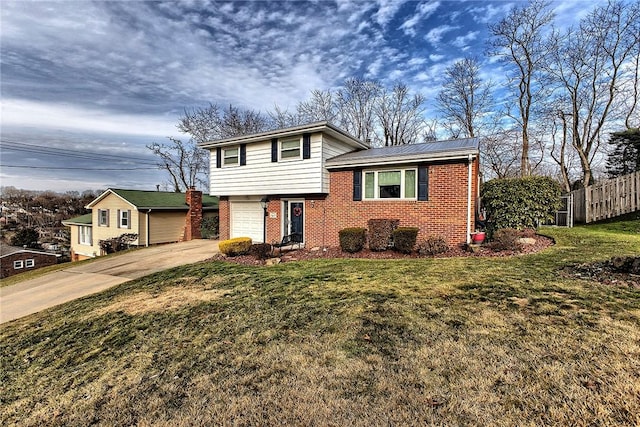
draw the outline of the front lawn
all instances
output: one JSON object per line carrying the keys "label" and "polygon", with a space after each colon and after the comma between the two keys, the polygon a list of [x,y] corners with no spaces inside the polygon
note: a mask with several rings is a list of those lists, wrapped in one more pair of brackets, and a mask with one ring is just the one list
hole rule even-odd
{"label": "front lawn", "polygon": [[604,285],[563,275],[562,269],[569,265],[640,253],[637,222],[625,225],[615,223],[569,229],[544,229],[558,244],[538,254],[515,257],[390,260],[321,260],[287,263],[271,267],[251,267],[216,261],[178,268],[129,282],[112,289],[2,326],[0,337],[0,424],[5,425],[338,425],[640,425],[640,289]]}

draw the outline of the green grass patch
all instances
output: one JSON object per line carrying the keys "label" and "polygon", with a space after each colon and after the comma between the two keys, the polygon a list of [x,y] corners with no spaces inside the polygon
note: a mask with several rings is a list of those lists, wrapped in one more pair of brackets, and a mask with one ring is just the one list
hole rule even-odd
{"label": "green grass patch", "polygon": [[201,263],[157,273],[2,326],[0,337],[0,422],[4,425],[276,425],[637,425],[640,421],[640,289],[607,286],[562,275],[565,265],[640,253],[640,235],[631,231],[635,225],[610,224],[570,229],[548,228],[542,231],[556,240],[556,245],[538,254],[507,258],[468,258],[396,260],[319,260],[281,264],[273,267],[251,267],[219,262]]}

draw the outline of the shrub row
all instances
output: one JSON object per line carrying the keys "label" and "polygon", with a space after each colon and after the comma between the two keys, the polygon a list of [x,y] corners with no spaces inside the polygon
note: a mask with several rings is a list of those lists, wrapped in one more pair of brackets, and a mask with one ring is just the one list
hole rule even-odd
{"label": "shrub row", "polygon": [[[378,251],[384,250],[389,247],[389,242],[393,242],[394,249],[403,253],[411,253],[416,245],[416,241],[419,230],[417,227],[396,227],[400,220],[369,220],[369,226],[373,225],[375,231],[369,233],[369,245],[371,250]],[[354,227],[344,229],[339,231],[339,238],[340,246],[343,251],[352,253],[361,251],[364,247],[367,239],[367,232],[366,228]]]}

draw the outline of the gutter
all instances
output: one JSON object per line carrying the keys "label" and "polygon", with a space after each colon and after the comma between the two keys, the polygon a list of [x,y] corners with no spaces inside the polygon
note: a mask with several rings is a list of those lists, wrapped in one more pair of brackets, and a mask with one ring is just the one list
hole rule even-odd
{"label": "gutter", "polygon": [[407,158],[407,156],[394,158],[394,157],[364,159],[352,161],[332,162],[327,161],[325,167],[330,170],[363,166],[372,167],[389,165],[412,164],[424,162],[432,162],[454,160],[458,160],[472,158],[478,152],[474,151],[473,153],[466,153],[438,156],[422,157],[418,156]]}
{"label": "gutter", "polygon": [[467,222],[466,239],[466,243],[470,245],[471,239],[471,210],[472,188],[472,165],[473,157],[470,153],[468,156],[468,183],[467,206]]}
{"label": "gutter", "polygon": [[150,214],[152,210],[149,208],[147,212],[146,221],[146,235],[147,233],[146,240],[146,247],[149,247],[150,245]]}

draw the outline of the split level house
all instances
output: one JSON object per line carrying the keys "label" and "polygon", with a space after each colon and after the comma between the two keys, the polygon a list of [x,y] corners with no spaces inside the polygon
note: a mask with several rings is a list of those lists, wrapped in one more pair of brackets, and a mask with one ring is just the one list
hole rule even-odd
{"label": "split level house", "polygon": [[57,264],[60,255],[40,250],[23,247],[11,246],[4,243],[0,242],[0,278],[4,278],[43,267]]}
{"label": "split level house", "polygon": [[350,227],[367,227],[368,219],[399,219],[399,226],[419,227],[419,240],[432,235],[442,236],[452,245],[468,242],[475,226],[475,214],[479,188],[479,147],[477,138],[375,148],[327,122],[326,121],[203,143],[201,147],[210,150],[210,193],[219,196],[220,238],[249,237],[255,242],[275,243],[288,235],[298,235],[307,248],[339,246],[339,230]]}
{"label": "split level house", "polygon": [[136,246],[147,246],[155,244],[183,241],[201,238],[200,226],[204,217],[218,216],[218,199],[189,188],[186,193],[113,189],[108,189],[86,206],[92,213],[64,221],[63,224],[70,227],[71,251],[72,262],[103,255],[99,242],[111,238],[118,237],[124,234],[136,234],[137,238],[131,243]]}

